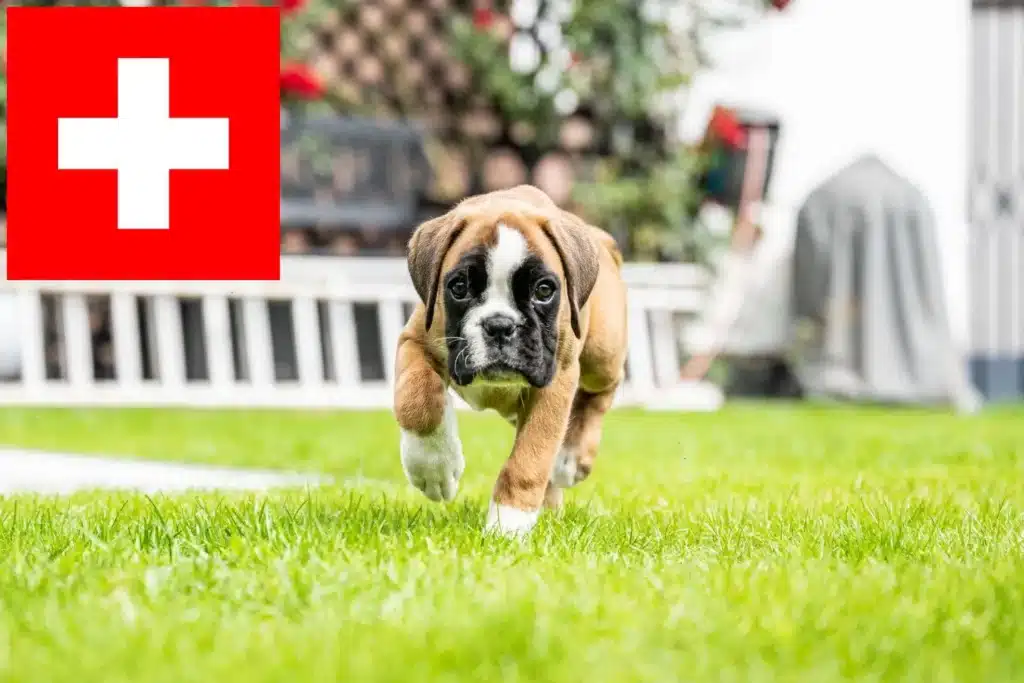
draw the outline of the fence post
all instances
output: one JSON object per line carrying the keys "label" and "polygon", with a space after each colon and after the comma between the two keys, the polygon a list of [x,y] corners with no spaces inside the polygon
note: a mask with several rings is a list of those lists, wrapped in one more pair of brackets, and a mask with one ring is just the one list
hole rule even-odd
{"label": "fence post", "polygon": [[266,387],[272,384],[274,378],[272,341],[269,320],[269,313],[266,299],[257,297],[247,297],[243,304],[244,332],[247,365],[249,369],[249,380],[254,387]]}
{"label": "fence post", "polygon": [[26,289],[19,293],[20,314],[24,318],[20,331],[21,380],[28,392],[32,392],[42,389],[46,379],[45,346],[41,294],[38,290]]}
{"label": "fence post", "polygon": [[67,378],[70,385],[78,390],[93,382],[92,340],[87,305],[84,295],[77,293],[67,293],[62,297],[63,339],[67,362]]}
{"label": "fence post", "polygon": [[213,294],[202,297],[202,310],[205,340],[205,348],[210,382],[212,386],[222,388],[229,386],[233,380],[232,336],[230,321],[229,304],[227,298],[222,295]]}
{"label": "fence post", "polygon": [[389,382],[394,381],[396,353],[398,340],[405,323],[403,308],[400,300],[395,299],[383,301],[379,304],[378,313],[381,343],[383,347],[382,352],[383,365],[385,373],[385,379]]}
{"label": "fence post", "polygon": [[324,371],[321,352],[319,329],[316,300],[311,297],[304,296],[295,298],[292,303],[292,319],[295,342],[298,377],[299,382],[303,387],[310,388],[323,384]]}
{"label": "fence post", "polygon": [[162,293],[153,299],[158,373],[160,384],[176,393],[185,385],[184,346],[184,337],[178,297]]}
{"label": "fence post", "polygon": [[111,317],[114,357],[115,375],[118,386],[134,389],[142,382],[141,363],[141,354],[137,300],[134,294],[126,292],[116,292],[111,295]]}
{"label": "fence post", "polygon": [[335,300],[330,302],[328,308],[328,314],[332,347],[332,356],[338,384],[343,387],[354,387],[360,383],[360,365],[353,307],[350,301]]}
{"label": "fence post", "polygon": [[639,306],[635,302],[630,302],[627,324],[629,339],[628,357],[629,371],[629,383],[636,395],[646,397],[654,388],[654,382],[650,344],[650,339],[646,309]]}

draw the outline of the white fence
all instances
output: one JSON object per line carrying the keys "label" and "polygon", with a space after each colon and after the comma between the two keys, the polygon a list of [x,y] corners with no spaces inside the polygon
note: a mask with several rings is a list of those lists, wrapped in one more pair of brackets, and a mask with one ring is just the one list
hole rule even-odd
{"label": "white fence", "polygon": [[[17,329],[0,329],[0,355],[15,359],[19,374],[0,383],[0,405],[255,407],[298,408],[390,408],[397,337],[417,300],[403,259],[283,256],[281,281],[274,282],[196,282],[6,281],[6,253],[0,250],[0,308],[5,306]],[[694,315],[703,301],[707,284],[705,271],[688,265],[628,264],[625,269],[630,304],[628,374],[618,404],[707,409],[720,403],[718,390],[706,385],[681,388],[678,380],[686,318]],[[89,303],[96,297],[109,305],[110,344],[104,347],[114,371],[110,378],[98,378]],[[54,329],[56,338],[44,338],[44,329]]]}

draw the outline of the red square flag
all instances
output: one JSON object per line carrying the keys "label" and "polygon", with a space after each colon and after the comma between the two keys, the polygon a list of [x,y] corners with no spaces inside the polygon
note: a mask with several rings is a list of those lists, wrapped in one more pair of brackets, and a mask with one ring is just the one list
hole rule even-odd
{"label": "red square flag", "polygon": [[280,199],[279,10],[273,7],[8,7],[8,275],[9,279],[108,280],[279,279],[280,272]]}

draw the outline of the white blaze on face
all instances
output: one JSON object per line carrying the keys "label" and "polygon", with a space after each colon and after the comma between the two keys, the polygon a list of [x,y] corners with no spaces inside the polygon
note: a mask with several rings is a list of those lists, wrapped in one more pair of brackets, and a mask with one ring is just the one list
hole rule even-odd
{"label": "white blaze on face", "polygon": [[516,307],[512,290],[512,277],[529,255],[525,237],[518,231],[503,224],[498,224],[497,229],[498,236],[495,245],[489,250],[487,262],[487,285],[480,304],[469,311],[465,317],[463,325],[463,333],[466,338],[470,364],[476,366],[485,365],[489,360],[489,348],[481,325],[482,321],[495,314],[506,315],[518,323],[522,320],[522,315]]}

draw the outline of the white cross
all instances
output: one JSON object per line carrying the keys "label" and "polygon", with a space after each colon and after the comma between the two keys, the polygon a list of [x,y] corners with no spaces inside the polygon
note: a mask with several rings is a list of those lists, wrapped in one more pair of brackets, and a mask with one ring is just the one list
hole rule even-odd
{"label": "white cross", "polygon": [[170,169],[207,170],[227,169],[229,165],[229,120],[225,118],[169,118],[169,59],[118,58],[118,118],[58,118],[58,170],[117,170],[118,229],[168,229],[170,222]]}

